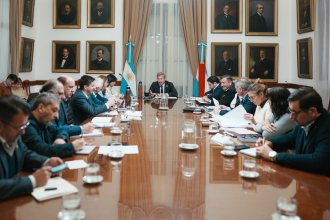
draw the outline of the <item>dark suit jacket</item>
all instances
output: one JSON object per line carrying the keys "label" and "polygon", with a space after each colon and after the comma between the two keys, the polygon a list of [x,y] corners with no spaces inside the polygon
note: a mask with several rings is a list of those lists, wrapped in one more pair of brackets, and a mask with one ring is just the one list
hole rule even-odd
{"label": "dark suit jacket", "polygon": [[260,14],[256,13],[251,16],[250,15],[249,26],[249,31],[252,32],[267,32],[267,26],[265,18],[263,16],[259,16],[259,15]]}
{"label": "dark suit jacket", "polygon": [[64,64],[63,68],[61,66],[63,58],[62,56],[58,58],[57,61],[56,68],[58,69],[74,69],[75,67],[75,62],[72,56],[68,56],[68,58],[66,58],[66,62]]}
{"label": "dark suit jacket", "polygon": [[[249,97],[247,96],[249,95],[245,95],[240,104],[243,106],[247,113],[249,113],[253,115],[254,115],[256,109],[256,105],[250,101]],[[230,111],[228,110],[221,110],[220,113],[220,115],[223,115]]]}
{"label": "dark suit jacket", "polygon": [[[110,18],[109,20],[110,16],[110,15],[109,11],[107,7],[104,7],[103,11],[101,15],[98,15],[98,11],[95,7],[92,11],[91,18],[92,18],[91,23],[94,24],[100,24],[111,23]],[[110,20],[109,21],[109,22],[106,21]]]}
{"label": "dark suit jacket", "polygon": [[273,148],[276,150],[281,150],[294,149],[296,153],[278,153],[276,158],[276,162],[282,165],[293,168],[303,170],[310,172],[322,174],[330,177],[330,114],[324,109],[319,117],[315,121],[315,122],[311,127],[307,136],[305,135],[305,131],[301,126],[297,126],[289,133],[270,140],[273,144]]}
{"label": "dark suit jacket", "polygon": [[71,100],[71,106],[73,111],[74,121],[75,124],[80,124],[88,118],[104,112],[108,111],[107,107],[105,104],[99,105],[95,104],[91,98],[87,98],[81,89],[78,89],[73,96]]}
{"label": "dark suit jacket", "polygon": [[234,87],[235,86],[231,86],[230,88],[225,91],[223,91],[223,92],[218,100],[220,105],[230,106],[230,104],[234,97],[236,93],[236,91]]}
{"label": "dark suit jacket", "polygon": [[103,59],[100,61],[97,59],[93,60],[91,63],[91,68],[89,69],[94,70],[110,70],[110,63],[107,61]]}
{"label": "dark suit jacket", "polygon": [[214,97],[217,100],[219,100],[224,91],[223,90],[221,86],[220,87],[220,83],[215,89],[211,90],[210,90],[203,95],[207,96],[211,101],[212,102],[210,103],[214,105],[213,100]]}
{"label": "dark suit jacket", "polygon": [[26,133],[21,137],[28,148],[42,155],[48,156],[50,157],[54,156],[63,157],[67,157],[71,156],[75,153],[75,149],[71,143],[59,144],[52,144],[58,138],[62,138],[67,140],[69,136],[67,132],[63,129],[58,129],[53,126],[47,126],[40,124],[32,114],[29,119],[30,125],[26,129]]}
{"label": "dark suit jacket", "polygon": [[[6,157],[6,153],[3,148],[1,141],[0,144],[0,200],[3,200],[19,196],[29,195],[33,191],[33,187],[31,182],[28,176],[23,176],[15,177],[9,176],[9,169]],[[15,151],[13,156],[16,160],[16,174],[23,170],[29,170],[31,171],[35,169],[40,168],[47,159],[47,157],[42,156],[38,154],[33,151],[27,149],[25,145],[19,137],[18,143],[18,147]]]}
{"label": "dark suit jacket", "polygon": [[[273,79],[274,77],[274,63],[270,60],[266,58],[264,60],[260,60],[251,68],[254,68],[254,73],[250,72],[250,76],[248,77],[253,78],[269,79]],[[267,69],[269,73],[266,76],[264,73]]]}
{"label": "dark suit jacket", "polygon": [[237,68],[235,62],[232,62],[234,61],[230,59],[226,62],[223,60],[221,60],[215,71],[217,77],[218,76],[228,75],[233,76],[238,76]]}
{"label": "dark suit jacket", "polygon": [[215,29],[225,30],[232,29],[238,29],[238,25],[234,19],[231,15],[228,15],[226,18],[225,14],[219,14],[221,15],[217,15],[215,19]]}
{"label": "dark suit jacket", "polygon": [[[177,97],[178,95],[178,94],[172,82],[165,81],[165,89],[164,93],[168,93],[170,97]],[[153,82],[150,87],[149,91],[152,91],[154,93],[159,93],[160,91],[160,87],[157,81],[155,82]]]}

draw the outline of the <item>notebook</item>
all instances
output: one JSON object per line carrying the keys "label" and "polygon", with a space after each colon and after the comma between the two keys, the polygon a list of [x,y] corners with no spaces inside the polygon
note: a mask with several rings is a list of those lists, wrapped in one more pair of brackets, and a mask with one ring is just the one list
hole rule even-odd
{"label": "notebook", "polygon": [[[32,195],[36,200],[40,202],[43,201],[63,196],[64,195],[70,194],[78,192],[78,189],[73,185],[67,181],[60,177],[56,177],[48,180],[47,184],[45,186],[36,188],[33,190]],[[45,189],[55,188],[55,190],[47,190]]]}
{"label": "notebook", "polygon": [[256,152],[256,148],[248,148],[250,149],[246,149],[240,150],[240,152],[249,156],[253,157],[257,157]]}

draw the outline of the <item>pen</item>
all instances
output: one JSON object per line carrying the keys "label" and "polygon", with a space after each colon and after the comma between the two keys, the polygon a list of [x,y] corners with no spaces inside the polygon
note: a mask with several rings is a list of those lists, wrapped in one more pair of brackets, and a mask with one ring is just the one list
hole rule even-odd
{"label": "pen", "polygon": [[264,146],[265,144],[265,137],[263,137],[263,142],[262,142]]}
{"label": "pen", "polygon": [[49,188],[45,188],[44,191],[48,191],[57,190],[57,187],[47,187]]}

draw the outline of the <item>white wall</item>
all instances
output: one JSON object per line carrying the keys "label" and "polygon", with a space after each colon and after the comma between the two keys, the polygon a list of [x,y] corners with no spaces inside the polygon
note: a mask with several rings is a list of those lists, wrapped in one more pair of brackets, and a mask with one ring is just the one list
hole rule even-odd
{"label": "white wall", "polygon": [[[76,79],[80,78],[82,74],[85,74],[86,52],[86,40],[101,40],[116,41],[115,60],[115,72],[118,73],[122,72],[122,65],[123,59],[122,55],[123,15],[123,1],[119,0],[115,1],[115,28],[87,28],[87,0],[81,0],[81,29],[52,29],[52,23],[53,15],[52,11],[53,1],[49,0],[36,0],[35,9],[34,26],[31,28],[23,25],[22,32],[22,36],[35,39],[35,45],[33,67],[33,71],[29,73],[21,73],[20,76],[24,79],[34,80],[39,79],[43,80],[48,79],[55,78],[62,73],[52,73],[51,69],[52,49],[52,40],[77,40],[81,42],[80,65],[80,73],[69,73]],[[246,43],[279,43],[279,74],[278,81],[282,83],[287,82],[314,86],[313,80],[307,79],[300,79],[297,75],[297,63],[296,40],[308,37],[313,38],[313,53],[316,54],[314,38],[314,32],[302,34],[297,34],[297,30],[296,1],[278,0],[278,36],[245,36],[245,1],[243,0],[243,33],[237,34],[215,34],[211,33],[211,0],[208,0],[208,28],[207,41],[208,45],[206,61],[207,61],[207,69],[211,71],[211,42],[242,42],[242,75],[245,76],[246,48]],[[314,64],[314,78],[319,77]],[[314,55],[314,60],[318,58]]]}
{"label": "white wall", "polygon": [[115,41],[115,74],[122,72],[122,49],[123,27],[123,1],[119,0],[115,1],[115,28],[87,28],[87,0],[81,0],[81,29],[53,29],[53,0],[35,0],[34,23],[32,28],[22,25],[22,37],[26,37],[35,39],[35,43],[33,65],[32,72],[26,73],[21,73],[20,76],[22,79],[37,80],[44,80],[56,78],[65,73],[52,73],[52,40],[76,41],[80,41],[80,73],[67,73],[75,79],[79,79],[82,75],[86,73],[86,42],[91,40],[95,41],[99,40],[106,41]]}

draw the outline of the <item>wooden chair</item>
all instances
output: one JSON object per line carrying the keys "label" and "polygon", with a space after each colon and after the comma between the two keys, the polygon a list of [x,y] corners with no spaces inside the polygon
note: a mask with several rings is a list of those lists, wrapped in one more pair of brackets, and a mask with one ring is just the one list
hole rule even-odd
{"label": "wooden chair", "polygon": [[22,82],[22,86],[28,96],[29,96],[31,92],[30,87],[30,81],[29,80],[25,80]]}

